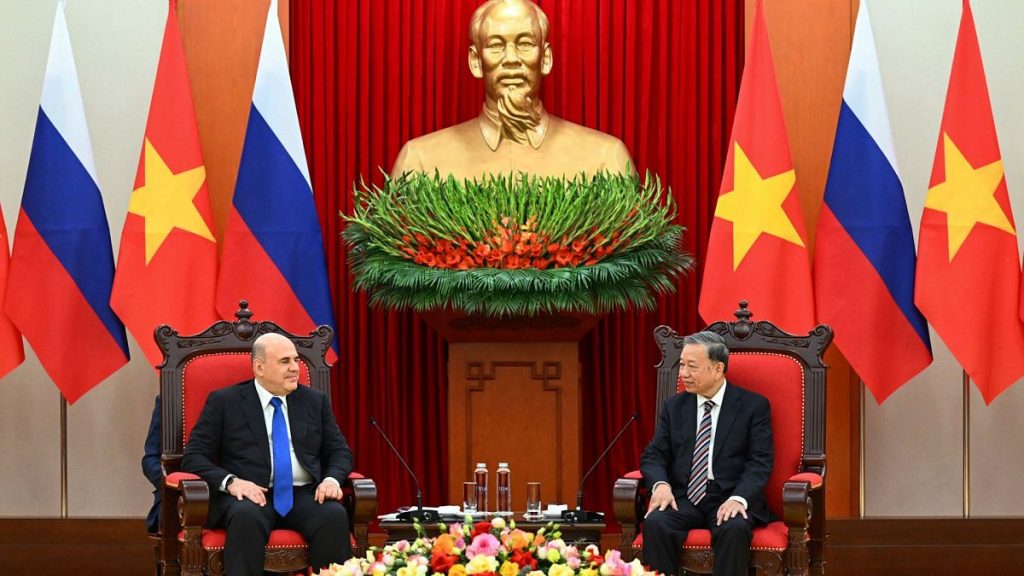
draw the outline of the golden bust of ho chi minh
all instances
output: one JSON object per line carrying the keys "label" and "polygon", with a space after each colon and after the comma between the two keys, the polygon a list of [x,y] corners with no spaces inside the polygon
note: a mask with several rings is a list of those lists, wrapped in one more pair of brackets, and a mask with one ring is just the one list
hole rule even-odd
{"label": "golden bust of ho chi minh", "polygon": [[580,173],[591,175],[598,172],[627,173],[634,170],[627,148],[617,138],[553,116],[545,111],[539,97],[542,78],[550,72],[553,63],[552,50],[547,41],[548,21],[542,10],[530,0],[488,0],[475,11],[470,23],[469,67],[474,77],[484,80],[486,99],[482,111],[475,119],[428,134],[407,142],[398,155],[391,174],[396,177],[406,172],[417,171],[477,179],[489,174],[527,173],[539,176],[573,176]]}

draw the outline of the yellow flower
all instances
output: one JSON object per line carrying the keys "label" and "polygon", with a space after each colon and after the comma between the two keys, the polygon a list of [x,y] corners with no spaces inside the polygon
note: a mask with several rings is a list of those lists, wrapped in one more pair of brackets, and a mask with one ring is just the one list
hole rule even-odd
{"label": "yellow flower", "polygon": [[598,576],[599,573],[595,570],[590,568],[586,568],[586,569],[581,570],[579,576]]}
{"label": "yellow flower", "polygon": [[519,571],[519,567],[516,563],[506,560],[502,565],[499,572],[500,576],[516,576]]}
{"label": "yellow flower", "polygon": [[554,563],[558,563],[561,559],[561,555],[559,551],[555,548],[552,547],[547,550],[546,558],[549,562]]}
{"label": "yellow flower", "polygon": [[410,567],[409,565],[398,568],[397,572],[397,576],[416,576],[416,567],[414,566]]}
{"label": "yellow flower", "polygon": [[474,574],[484,572],[495,572],[498,567],[498,563],[495,557],[482,554],[477,554],[466,566],[466,572],[469,574]]}
{"label": "yellow flower", "polygon": [[565,564],[555,564],[549,568],[548,576],[574,576],[574,569],[570,568]]}
{"label": "yellow flower", "polygon": [[450,569],[448,573],[449,576],[466,576],[467,574],[466,567],[461,564],[454,564]]}

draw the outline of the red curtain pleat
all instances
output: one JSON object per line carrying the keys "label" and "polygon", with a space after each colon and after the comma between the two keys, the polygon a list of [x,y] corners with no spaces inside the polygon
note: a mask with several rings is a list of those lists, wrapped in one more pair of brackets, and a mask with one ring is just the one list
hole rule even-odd
{"label": "red curtain pleat", "polygon": [[[341,360],[335,368],[334,403],[340,426],[354,447],[358,469],[379,481],[381,512],[412,502],[414,485],[369,424],[368,417],[376,417],[419,476],[427,504],[447,504],[447,425],[446,344],[415,315],[370,309],[366,295],[352,292],[339,214],[352,210],[352,187],[362,179],[379,184],[407,139],[469,119],[478,113],[484,91],[467,69],[468,21],[480,0],[347,0],[343,2],[291,1],[291,70],[315,194],[325,238],[336,311]],[[704,255],[738,88],[743,56],[743,0],[542,0],[540,4],[550,18],[554,68],[543,87],[544,105],[556,115],[612,134],[624,140],[642,174],[649,170],[671,188],[679,209],[678,222],[687,227],[686,249],[700,261]],[[610,511],[611,485],[618,474],[634,468],[653,430],[654,366],[658,359],[651,335],[654,326],[665,323],[686,332],[701,328],[696,312],[700,268],[679,282],[677,294],[661,298],[656,311],[609,314],[581,343],[586,441],[581,452],[585,470],[629,417],[639,411],[642,419],[586,483],[586,507]],[[517,417],[511,414],[506,424],[511,431]]]}

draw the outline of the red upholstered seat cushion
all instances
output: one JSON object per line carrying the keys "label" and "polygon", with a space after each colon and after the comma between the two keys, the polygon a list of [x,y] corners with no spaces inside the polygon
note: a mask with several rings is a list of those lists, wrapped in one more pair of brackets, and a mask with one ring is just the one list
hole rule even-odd
{"label": "red upholstered seat cushion", "polygon": [[804,372],[801,365],[796,359],[779,354],[763,352],[735,352],[730,354],[727,381],[765,396],[770,402],[772,414],[772,428],[774,443],[774,467],[764,491],[769,509],[779,518],[782,514],[782,488],[784,483],[801,470],[804,441]]}
{"label": "red upholstered seat cushion", "polygon": [[812,489],[820,488],[823,483],[823,478],[818,474],[811,472],[806,472],[802,473],[796,474],[788,480],[798,482],[803,481],[809,483]]}
{"label": "red upholstered seat cushion", "polygon": [[[294,530],[282,529],[276,529],[271,531],[267,548],[288,548],[305,549],[307,546],[306,542],[300,533]],[[204,529],[201,540],[203,548],[207,550],[220,550],[224,548],[226,536],[226,531],[222,529]],[[180,542],[184,542],[184,530],[177,535]]]}
{"label": "red upholstered seat cushion", "polygon": [[[783,522],[777,521],[762,527],[754,528],[751,546],[751,550],[761,550],[781,552],[786,549],[788,541],[788,530]],[[711,549],[711,535],[709,530],[704,529],[690,530],[683,546],[686,549]],[[643,535],[639,534],[634,540],[633,547],[640,550],[643,545]]]}
{"label": "red upholstered seat cushion", "polygon": [[[286,548],[303,549],[307,548],[306,542],[299,532],[286,529],[276,529],[271,531],[267,548],[288,549]],[[223,550],[226,538],[226,533],[224,529],[204,529],[201,539],[202,546],[206,550]],[[184,530],[178,533],[178,542],[184,542]],[[354,536],[350,535],[350,542],[355,545]]]}
{"label": "red upholstered seat cushion", "polygon": [[194,474],[183,472],[175,472],[165,476],[165,485],[176,489],[179,487],[181,480],[192,479],[200,479],[200,477]]}
{"label": "red upholstered seat cushion", "polygon": [[[182,370],[183,446],[187,444],[190,432],[200,416],[207,397],[212,391],[253,378],[250,352],[219,352],[198,355],[189,360]],[[305,363],[300,361],[300,370],[299,383],[308,386],[310,381],[308,368]]]}

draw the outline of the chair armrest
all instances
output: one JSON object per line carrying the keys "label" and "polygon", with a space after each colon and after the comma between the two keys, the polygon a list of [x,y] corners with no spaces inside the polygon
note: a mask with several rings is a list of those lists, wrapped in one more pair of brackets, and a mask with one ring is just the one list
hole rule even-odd
{"label": "chair armrest", "polygon": [[621,530],[620,542],[618,547],[622,558],[627,561],[633,558],[635,554],[632,545],[637,534],[647,506],[647,492],[645,482],[639,471],[633,471],[617,479],[613,488],[613,511],[616,521],[620,524]]}
{"label": "chair armrest", "polygon": [[187,530],[194,527],[201,528],[208,522],[210,497],[209,488],[206,482],[200,479],[182,479],[179,484],[180,488],[179,506],[178,514],[181,520],[181,525]]}
{"label": "chair armrest", "polygon": [[782,502],[783,520],[789,529],[791,542],[798,537],[802,542],[806,537],[806,533],[814,513],[814,499],[820,500],[819,493],[823,490],[824,480],[822,476],[816,473],[804,472],[791,476],[783,486]]}
{"label": "chair armrest", "polygon": [[646,508],[646,496],[645,483],[642,475],[630,473],[617,479],[613,488],[613,512],[617,523],[635,525],[641,523],[643,516],[641,510]]}
{"label": "chair armrest", "polygon": [[376,485],[374,481],[357,472],[351,472],[348,477],[343,487],[346,493],[343,502],[349,514],[355,541],[353,552],[353,557],[361,557],[369,547],[369,524],[376,519],[378,495]]}
{"label": "chair armrest", "polygon": [[375,482],[371,479],[357,473],[351,473],[347,480],[344,487],[352,492],[352,522],[367,524],[376,519],[378,494]]}

